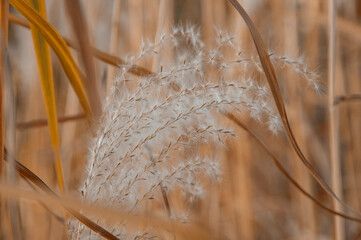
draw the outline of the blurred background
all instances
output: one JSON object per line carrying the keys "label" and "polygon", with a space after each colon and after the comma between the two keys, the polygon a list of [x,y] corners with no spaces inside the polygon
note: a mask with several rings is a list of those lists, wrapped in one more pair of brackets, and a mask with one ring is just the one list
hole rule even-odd
{"label": "blurred background", "polygon": [[[223,179],[218,183],[214,182],[207,184],[205,196],[192,206],[193,219],[210,229],[214,235],[222,239],[244,239],[248,240],[265,239],[334,239],[334,227],[333,216],[318,207],[296,189],[274,165],[270,158],[252,138],[240,129],[236,131],[238,136],[227,148],[222,165]],[[275,66],[293,130],[302,149],[325,181],[331,185],[331,167],[329,158],[328,135],[327,80],[328,41],[327,28],[328,0],[239,0],[255,23],[269,52],[292,59],[302,59],[308,69],[317,72],[324,91],[317,93],[296,75],[291,73],[281,65]],[[87,26],[91,45],[102,51],[124,58],[138,52],[143,38],[154,42],[162,31],[171,31],[172,26],[194,24],[199,28],[204,43],[211,47],[216,45],[215,38],[216,28],[234,35],[241,44],[245,53],[256,55],[255,48],[246,25],[240,16],[226,0],[83,0],[81,6]],[[44,122],[46,114],[31,33],[28,29],[10,22],[8,56],[10,75],[15,87],[17,128],[16,133],[16,158],[43,179],[50,186],[58,192],[49,132]],[[55,83],[57,111],[59,118],[70,117],[76,118],[60,123],[61,152],[64,170],[66,195],[80,197],[78,190],[84,180],[87,154],[93,131],[88,128],[78,101],[57,58],[52,51],[52,59]],[[361,93],[360,69],[361,17],[361,0],[338,0],[337,5],[337,36],[335,96]],[[361,102],[357,101],[342,101],[338,104],[340,165],[343,199],[360,211],[361,197]],[[251,121],[246,124],[257,133],[298,182],[314,196],[326,205],[332,207],[332,199],[324,192],[297,158],[283,133],[276,136]],[[47,209],[34,201],[20,200],[21,225],[24,239],[62,239],[66,238],[63,224]],[[76,40],[69,15],[63,1],[46,0],[48,20],[61,35]],[[94,58],[96,83],[103,104],[109,89],[119,70],[115,67]],[[345,220],[345,239],[361,239],[361,225]],[[175,195],[170,194],[170,200],[174,205],[179,204]],[[151,63],[142,62],[142,66],[153,71]],[[71,51],[75,59],[79,58],[78,51]],[[20,16],[12,7],[9,12]],[[56,214],[62,215],[61,210],[55,209]],[[21,180],[20,184],[28,188],[27,184]]]}

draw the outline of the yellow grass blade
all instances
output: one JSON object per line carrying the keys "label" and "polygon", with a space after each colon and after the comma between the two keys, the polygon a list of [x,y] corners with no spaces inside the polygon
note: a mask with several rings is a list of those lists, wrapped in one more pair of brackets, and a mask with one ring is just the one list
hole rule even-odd
{"label": "yellow grass blade", "polygon": [[[119,68],[123,65],[127,65],[128,64],[125,60],[113,55],[107,53],[100,50],[96,48],[92,47],[91,49],[95,57],[104,62]],[[145,76],[154,74],[154,73],[140,66],[134,65],[132,65],[128,70],[129,73],[140,76]],[[28,28],[30,27],[28,21],[22,18],[10,13],[9,16],[9,22],[11,22],[23,27]],[[63,39],[68,46],[76,50],[80,50],[77,44],[71,40],[67,38],[62,36]]]}
{"label": "yellow grass blade", "polygon": [[[64,192],[64,186],[63,173],[60,152],[59,150],[60,142],[58,127],[56,107],[54,86],[53,79],[53,74],[51,62],[50,50],[48,45],[40,32],[37,27],[31,24],[31,30],[33,38],[34,46],[37,58],[39,69],[41,83],[43,95],[47,113],[48,123],[55,160],[56,172],[59,186],[62,192]],[[40,15],[46,20],[46,13],[45,4],[44,0],[28,0],[29,2]]]}
{"label": "yellow grass blade", "polygon": [[77,95],[81,105],[83,108],[87,116],[91,116],[92,112],[88,97],[84,88],[82,80],[82,76],[71,54],[69,49],[64,41],[55,29],[42,17],[26,2],[22,0],[9,0],[10,4],[18,11],[32,24],[37,28],[44,38],[49,44],[52,48],[58,57],[63,67],[65,72],[69,79],[75,92]]}

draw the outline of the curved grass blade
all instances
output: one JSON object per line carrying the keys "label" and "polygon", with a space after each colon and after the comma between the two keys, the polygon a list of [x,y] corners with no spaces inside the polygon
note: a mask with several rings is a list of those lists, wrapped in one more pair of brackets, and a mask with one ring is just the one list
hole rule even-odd
{"label": "curved grass blade", "polygon": [[[48,45],[39,30],[32,23],[30,26],[32,34],[39,70],[42,89],[48,120],[48,125],[50,133],[51,140],[55,161],[57,179],[60,190],[64,193],[64,182],[63,171],[60,152],[59,148],[60,146],[60,140],[58,127],[54,87],[52,66],[49,46]],[[46,15],[45,0],[28,0],[37,12],[46,20]]]}
{"label": "curved grass blade", "polygon": [[314,197],[303,188],[302,187],[291,175],[284,167],[281,163],[276,157],[266,146],[261,139],[257,137],[255,133],[254,133],[242,122],[234,115],[232,113],[226,112],[228,113],[224,113],[224,114],[227,118],[231,120],[238,126],[247,132],[262,148],[271,158],[275,165],[290,182],[305,196],[308,198],[317,205],[328,212],[334,215],[336,215],[348,220],[356,222],[361,223],[361,218],[357,218],[346,215],[326,206],[321,202]]}
{"label": "curved grass blade", "polygon": [[[107,53],[100,50],[96,48],[92,47],[91,49],[95,57],[104,62],[119,68],[123,65],[127,65],[126,61],[121,58],[118,57]],[[128,72],[138,76],[144,76],[151,75],[154,73],[140,66],[134,65],[132,65],[128,70]],[[9,16],[9,21],[16,24],[26,28],[30,28],[28,21],[15,15],[10,13]],[[79,50],[79,48],[77,44],[69,39],[65,37],[62,37],[67,45],[72,48]]]}
{"label": "curved grass blade", "polygon": [[253,22],[248,15],[241,5],[235,0],[228,0],[238,12],[241,16],[245,22],[250,32],[255,45],[265,74],[270,88],[279,113],[288,138],[293,148],[297,154],[299,158],[322,188],[330,195],[346,208],[358,215],[361,216],[361,212],[358,211],[350,206],[336,195],[335,193],[329,186],[320,176],[301,150],[296,140],[290,125],[282,96],[278,82],[273,65],[267,52],[263,42]]}
{"label": "curved grass blade", "polygon": [[[27,179],[42,190],[43,191],[51,196],[53,196],[59,198],[58,196],[46,183],[30,170],[23,165],[15,159],[14,159],[16,171],[23,177]],[[119,240],[119,239],[103,228],[80,213],[70,209],[65,209],[68,211],[76,218],[85,225],[105,238],[111,240]],[[5,160],[9,160],[7,159],[12,157],[10,155],[7,151],[5,147]]]}
{"label": "curved grass blade", "polygon": [[[141,225],[148,224],[151,226],[160,227],[163,229],[173,228],[175,233],[178,233],[186,239],[219,239],[210,234],[211,230],[204,227],[199,224],[195,224],[195,226],[187,226],[182,223],[178,223],[168,219],[163,221],[161,218],[155,218],[153,222],[149,224],[149,217],[127,215],[121,212],[113,213],[113,209],[101,208],[97,210],[92,207],[94,213],[104,215],[104,212],[110,219],[110,217],[117,221],[126,219],[134,221],[134,225]],[[119,239],[105,229],[82,214],[76,209],[84,209],[78,203],[72,207],[67,204],[61,204],[64,200],[51,190],[51,189],[46,183],[30,170],[14,159],[16,171],[23,177],[27,179],[39,188],[51,198],[56,201],[58,200],[60,204],[71,214],[81,222],[95,232],[99,234],[104,238],[114,240]],[[8,160],[12,157],[5,147],[5,159]],[[84,208],[90,210],[89,205]],[[34,199],[40,202],[39,199]]]}
{"label": "curved grass blade", "polygon": [[83,78],[72,56],[68,47],[64,41],[55,29],[42,17],[26,2],[22,0],[9,0],[10,4],[18,11],[31,23],[36,27],[43,36],[54,51],[58,57],[69,80],[74,90],[77,95],[81,105],[84,111],[87,116],[92,116],[92,111],[91,107],[89,103],[89,99],[86,92],[82,82]]}

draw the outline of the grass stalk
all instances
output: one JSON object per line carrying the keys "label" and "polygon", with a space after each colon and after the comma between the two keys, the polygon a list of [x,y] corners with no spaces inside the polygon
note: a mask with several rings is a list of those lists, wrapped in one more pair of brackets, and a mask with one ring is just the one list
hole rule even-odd
{"label": "grass stalk", "polygon": [[[16,135],[15,128],[16,110],[14,90],[14,85],[9,70],[9,64],[7,60],[8,56],[8,26],[9,2],[1,0],[0,3],[0,19],[1,23],[0,50],[0,111],[0,173],[1,177],[6,171],[6,181],[4,177],[2,180],[10,184],[16,184],[18,180],[17,174],[16,174],[14,161],[9,161],[9,164],[6,169],[3,169],[4,149],[5,144],[15,152],[16,146]],[[19,201],[15,200],[6,200],[0,199],[0,226],[3,227],[3,221],[7,221],[3,215],[7,215],[8,213],[9,225],[11,232],[0,232],[5,236],[9,233],[8,237],[11,236],[15,239],[23,239],[23,228],[22,228],[20,212]],[[4,211],[2,211],[4,206]]]}
{"label": "grass stalk", "polygon": [[[0,24],[1,30],[0,28],[1,33],[0,40],[0,179],[3,180],[3,174],[4,144],[4,123],[3,119],[4,115],[3,104],[3,87],[5,80],[4,81],[5,75],[5,69],[7,58],[8,33],[8,24],[9,4],[8,0],[0,0]],[[0,194],[0,228],[2,227],[3,219],[3,200]]]}
{"label": "grass stalk", "polygon": [[[332,187],[337,195],[341,200],[343,195],[342,188],[342,181],[340,169],[339,148],[339,129],[338,108],[334,105],[335,97],[335,79],[336,57],[336,41],[337,37],[336,32],[336,23],[337,9],[335,0],[328,0],[329,8],[329,12],[328,37],[329,41],[328,54],[328,96],[329,118],[329,146],[331,166],[331,171]],[[334,218],[335,232],[334,232],[336,240],[343,240],[345,236],[344,235],[344,224],[342,219],[336,216]],[[334,199],[333,202],[335,210],[342,212],[342,207],[340,203]]]}
{"label": "grass stalk", "polygon": [[[283,13],[279,14],[285,18],[281,18],[284,25],[282,35],[284,39],[283,41],[284,52],[292,56],[298,56],[299,43],[298,36],[300,22],[297,16],[297,1],[292,0],[285,3],[281,1],[280,3]],[[294,124],[293,130],[298,138],[298,142],[303,148],[305,152],[308,152],[309,145],[307,144],[305,132],[305,126],[309,124],[309,122],[297,120],[304,118],[304,104],[305,102],[299,90],[302,86],[301,82],[292,80],[287,82],[289,96],[293,96],[289,104],[290,114],[290,121],[293,123],[299,122],[301,124]],[[293,207],[298,219],[298,232],[300,238],[317,239],[316,231],[315,216],[313,209],[313,205],[297,191],[294,187],[291,191],[292,195],[295,199]],[[311,189],[310,179],[306,169],[305,169],[300,161],[291,163],[292,168],[292,172],[298,182],[307,190]],[[286,79],[292,79],[293,77],[291,69],[284,69]],[[294,153],[291,148],[289,152],[290,159],[294,159]]]}
{"label": "grass stalk", "polygon": [[[360,209],[361,195],[359,190],[361,186],[360,187],[361,178],[359,174],[359,170],[361,166],[357,156],[361,156],[361,150],[358,146],[359,139],[361,139],[361,113],[358,109],[357,105],[353,104],[351,105],[347,105],[345,110],[348,117],[345,121],[346,126],[348,126],[347,134],[348,140],[346,143],[349,147],[346,153],[346,165],[344,165],[345,173],[344,171],[345,176],[350,176],[350,181],[346,181],[342,184],[345,185],[352,186],[349,192],[345,192],[345,199],[353,203],[356,209]],[[345,63],[339,60],[339,63],[344,69],[346,81],[341,82],[345,86],[345,93],[351,93],[360,92],[361,86],[359,81],[360,77],[359,65],[358,64],[360,57],[359,46],[352,44],[354,40],[344,38],[340,36],[339,46],[345,49],[345,52],[353,52],[345,59]],[[357,22],[357,1],[350,1],[345,4],[345,14],[350,22]],[[340,117],[340,128],[344,124],[343,119]],[[342,115],[342,109],[339,105],[340,112],[340,116]],[[342,57],[342,52],[340,51]]]}
{"label": "grass stalk", "polygon": [[214,29],[213,28],[213,7],[214,1],[201,0],[201,7],[202,21],[203,33],[202,31],[203,38],[206,44],[211,46],[213,44],[212,40],[213,42],[212,34]]}
{"label": "grass stalk", "polygon": [[361,94],[355,93],[357,94],[352,94],[346,95],[336,96],[334,101],[334,105],[337,105],[345,102],[360,101],[361,99]]}
{"label": "grass stalk", "polygon": [[137,31],[129,31],[129,43],[130,51],[132,52],[136,52],[138,51],[141,44],[141,42],[144,30],[144,24],[142,20],[142,14],[143,4],[144,4],[143,0],[134,0],[128,2],[128,8],[129,13],[128,17],[129,19],[129,29],[132,29],[133,25],[137,27]]}
{"label": "grass stalk", "polygon": [[[111,27],[110,46],[109,53],[116,56],[118,52],[119,38],[120,19],[122,7],[122,1],[120,0],[113,1],[112,23]],[[106,82],[107,86],[106,87],[108,93],[113,83],[113,80],[115,76],[115,68],[112,66],[108,66],[107,71],[107,78]]]}
{"label": "grass stalk", "polygon": [[[159,2],[157,24],[155,36],[155,42],[159,41],[163,32],[164,31],[168,32],[171,28],[173,22],[172,19],[173,16],[172,11],[174,9],[173,4],[173,0],[160,0]],[[159,58],[163,56],[154,55],[152,60],[151,69],[155,73],[158,69],[160,60]]]}
{"label": "grass stalk", "polygon": [[[16,111],[15,88],[13,80],[11,77],[10,70],[7,62],[4,67],[4,101],[5,123],[4,122],[5,128],[5,141],[6,145],[10,150],[12,152],[16,152],[16,128],[15,124],[16,120]],[[11,235],[15,239],[23,239],[23,230],[21,221],[20,208],[19,201],[15,199],[11,200],[10,199],[5,202],[7,208],[8,216],[10,221]],[[16,171],[15,161],[11,159],[7,162],[9,163],[5,169],[6,183],[12,185],[17,185],[19,180]]]}
{"label": "grass stalk", "polygon": [[[38,120],[34,120],[26,122],[22,122],[18,123],[16,127],[18,130],[22,130],[40,127],[44,127],[48,125],[48,120],[46,119],[40,119]],[[83,114],[73,114],[75,115],[70,115],[58,118],[58,123],[64,123],[72,121],[81,120],[86,118],[87,117]]]}
{"label": "grass stalk", "polygon": [[253,217],[255,213],[254,210],[254,204],[252,200],[252,193],[253,195],[252,187],[248,184],[248,180],[252,178],[252,159],[254,155],[252,151],[253,147],[250,140],[251,140],[250,136],[245,135],[240,138],[235,145],[235,149],[234,153],[228,158],[234,163],[230,163],[231,181],[231,187],[233,191],[234,210],[235,212],[236,229],[237,239],[254,239],[256,234],[255,230],[255,226]]}
{"label": "grass stalk", "polygon": [[96,77],[94,64],[93,59],[93,53],[92,53],[88,36],[87,24],[86,24],[83,12],[81,8],[79,0],[68,0],[64,2],[66,3],[67,11],[70,17],[73,29],[77,39],[81,57],[85,70],[86,74],[87,82],[84,82],[84,86],[86,87],[92,108],[96,117],[100,116],[102,111],[101,106],[100,96],[98,91],[99,87]]}
{"label": "grass stalk", "polygon": [[[0,72],[1,76],[0,87],[0,126],[2,126],[0,130],[1,134],[0,135],[0,159],[3,159],[4,133],[3,132],[3,117],[2,113],[3,111],[2,107],[3,91],[3,86],[5,74],[5,69],[7,58],[8,33],[8,22],[9,8],[9,4],[7,0],[1,0],[0,3],[0,18],[1,34],[0,63]],[[0,161],[0,175],[2,172],[2,161]]]}

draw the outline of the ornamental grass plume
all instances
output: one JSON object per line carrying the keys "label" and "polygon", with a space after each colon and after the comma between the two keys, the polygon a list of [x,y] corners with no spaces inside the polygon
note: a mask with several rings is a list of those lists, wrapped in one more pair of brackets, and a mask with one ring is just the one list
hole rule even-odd
{"label": "ornamental grass plume", "polygon": [[[281,130],[281,123],[271,100],[272,96],[264,79],[254,78],[253,71],[262,71],[257,58],[244,56],[234,37],[218,30],[216,48],[208,49],[200,39],[200,32],[193,26],[174,28],[172,32],[163,34],[157,43],[144,42],[138,55],[128,59],[129,64],[123,66],[119,76],[115,81],[104,107],[104,114],[99,123],[99,127],[90,149],[87,176],[81,190],[82,198],[88,202],[119,208],[132,215],[142,214],[142,206],[145,202],[157,198],[161,190],[165,203],[169,191],[181,191],[185,201],[192,201],[201,197],[204,191],[199,177],[218,180],[221,175],[220,161],[210,154],[203,154],[200,144],[210,144],[217,147],[224,146],[227,138],[234,136],[232,130],[222,125],[219,112],[228,112],[245,113],[268,128],[271,132],[276,133]],[[100,219],[93,219],[121,239],[143,239],[164,238],[160,233],[150,229],[141,233],[133,233],[127,230],[127,223],[123,222],[112,225]],[[143,61],[149,61],[155,57],[159,59],[158,71],[151,75],[139,77],[131,75],[127,72],[133,65]],[[315,84],[315,75],[309,73],[301,62],[272,54],[272,59],[294,69],[307,80]],[[70,222],[70,232],[74,239],[97,239],[101,237],[82,224]],[[187,222],[182,215],[172,209],[168,201],[168,214],[172,219]]]}

